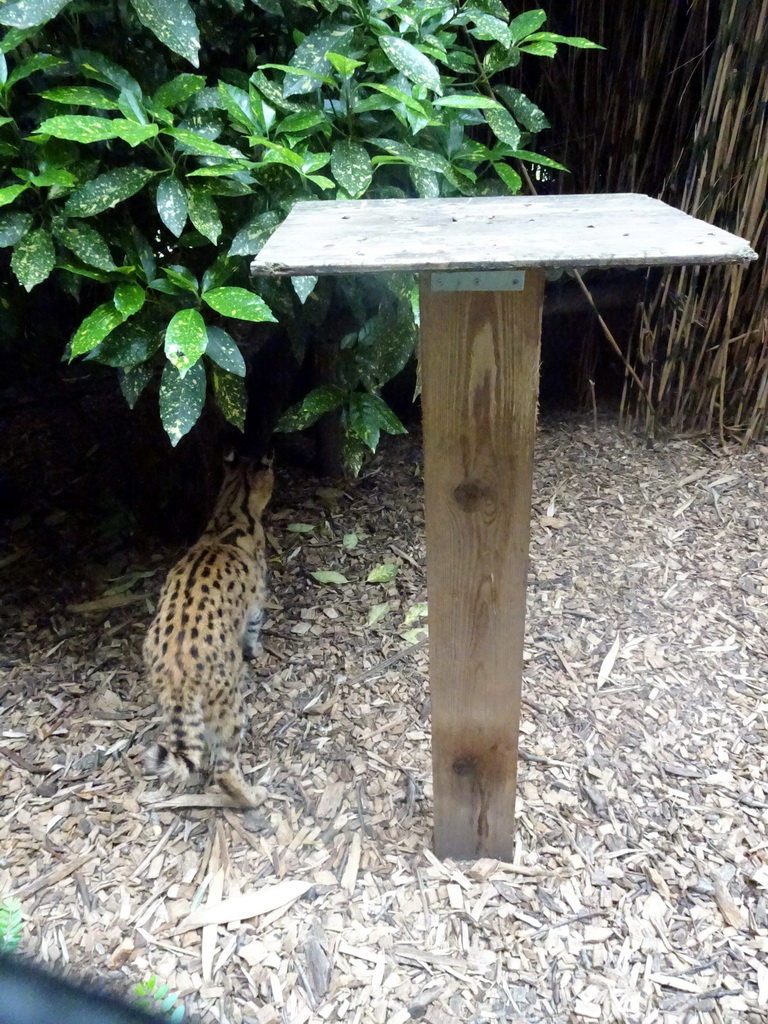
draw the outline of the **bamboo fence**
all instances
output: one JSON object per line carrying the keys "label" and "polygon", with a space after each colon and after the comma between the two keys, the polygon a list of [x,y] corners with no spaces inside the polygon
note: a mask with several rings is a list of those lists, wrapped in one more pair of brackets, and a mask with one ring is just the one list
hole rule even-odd
{"label": "bamboo fence", "polygon": [[596,0],[554,0],[550,13],[555,31],[592,38],[606,46],[605,53],[570,51],[552,63],[537,86],[542,105],[550,112],[560,148],[554,154],[573,170],[561,186],[572,191],[632,191],[648,193],[749,239],[762,258],[750,267],[692,267],[648,275],[645,300],[638,306],[634,329],[618,339],[626,367],[621,409],[625,423],[641,423],[652,432],[657,423],[680,433],[715,432],[722,441],[736,437],[746,444],[765,436],[768,422],[768,231],[766,208],[768,175],[768,0],[651,0],[643,5]]}

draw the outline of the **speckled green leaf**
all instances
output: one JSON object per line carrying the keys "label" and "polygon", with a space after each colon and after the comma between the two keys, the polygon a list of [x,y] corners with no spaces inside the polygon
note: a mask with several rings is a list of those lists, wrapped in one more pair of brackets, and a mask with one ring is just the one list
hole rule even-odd
{"label": "speckled green leaf", "polygon": [[401,159],[408,164],[422,167],[426,169],[444,173],[451,168],[449,163],[441,154],[425,149],[420,149],[407,143],[403,143],[395,140],[383,138],[373,138],[369,142],[383,149],[388,153]]}
{"label": "speckled green leaf", "polygon": [[370,158],[364,146],[356,142],[341,140],[334,144],[331,155],[331,170],[336,180],[348,194],[354,198],[361,196],[366,190],[372,181],[373,171]]}
{"label": "speckled green leaf", "polygon": [[120,109],[116,100],[108,96],[102,90],[88,86],[63,86],[43,91],[40,96],[53,102],[75,106],[85,106],[97,109]]}
{"label": "speckled green leaf", "polygon": [[219,253],[214,261],[204,273],[202,277],[201,288],[204,292],[223,286],[235,272],[242,268],[242,262],[224,253]]}
{"label": "speckled green leaf", "polygon": [[333,85],[333,78],[329,75],[314,71],[307,68],[295,61],[290,65],[275,63],[267,63],[260,66],[264,69],[273,69],[282,71],[289,75],[308,78],[318,83],[322,83],[328,85]]}
{"label": "speckled green leaf", "polygon": [[126,89],[122,89],[118,98],[119,108],[124,117],[140,125],[148,125],[148,118],[143,99],[134,90]]}
{"label": "speckled green leaf", "polygon": [[526,38],[526,46],[532,42],[546,42],[557,43],[583,49],[606,49],[603,46],[583,37],[578,37],[564,36],[556,33],[546,32],[538,32]]}
{"label": "speckled green leaf", "polygon": [[89,78],[94,78],[101,82],[110,84],[120,90],[128,90],[137,95],[141,95],[141,90],[137,80],[123,68],[100,52],[95,50],[79,49],[71,52],[80,70]]}
{"label": "speckled green leaf", "polygon": [[[228,177],[237,173],[242,173],[257,165],[243,160],[231,160],[220,160],[222,161],[209,165],[196,168],[186,173],[186,178],[213,178]],[[225,183],[219,183],[216,187],[229,189],[229,194],[245,195],[252,193],[252,188],[231,179]]]}
{"label": "speckled green leaf", "polygon": [[379,442],[380,428],[376,412],[367,400],[373,396],[357,392],[350,396],[347,414],[348,430],[374,452]]}
{"label": "speckled green leaf", "polygon": [[471,6],[475,9],[494,16],[503,20],[508,21],[509,17],[509,13],[505,4],[500,0],[473,0]]}
{"label": "speckled green leaf", "polygon": [[49,232],[43,229],[38,229],[28,233],[15,244],[11,261],[11,266],[16,277],[28,292],[36,285],[45,280],[51,272],[55,263],[55,252],[53,242]]}
{"label": "speckled green leaf", "polygon": [[342,447],[342,454],[344,465],[354,478],[358,476],[362,467],[367,451],[366,446],[353,434],[347,432],[344,436]]}
{"label": "speckled green leaf", "polygon": [[217,206],[212,196],[194,188],[189,191],[188,209],[189,219],[197,230],[215,245],[222,230],[222,225]]}
{"label": "speckled green leaf", "polygon": [[254,293],[243,288],[226,286],[213,289],[203,294],[204,301],[215,310],[225,316],[255,322],[269,321],[278,322],[264,300]]}
{"label": "speckled green leaf", "polygon": [[541,109],[520,91],[509,86],[500,85],[496,87],[496,91],[503,99],[517,122],[527,130],[535,133],[550,127],[550,123]]}
{"label": "speckled green leaf", "polygon": [[376,395],[368,395],[367,397],[372,406],[376,411],[381,429],[391,434],[404,434],[408,432],[400,420],[383,399]]}
{"label": "speckled green leaf", "polygon": [[[0,49],[0,84],[6,84],[8,77],[8,67],[5,55]],[[7,119],[3,119],[3,123],[7,123]]]}
{"label": "speckled green leaf", "polygon": [[176,313],[168,324],[165,335],[165,353],[168,359],[177,369],[180,377],[184,377],[193,365],[197,364],[207,345],[206,325],[200,313],[194,309],[184,309]]}
{"label": "speckled green leaf", "polygon": [[71,351],[70,358],[87,353],[97,346],[112,330],[122,323],[125,318],[115,307],[113,303],[109,302],[101,305],[85,318],[76,331],[71,343]]}
{"label": "speckled green leaf", "polygon": [[230,256],[252,256],[257,254],[283,218],[277,211],[271,210],[259,215],[238,231],[234,238],[229,251]]}
{"label": "speckled green leaf", "polygon": [[323,190],[326,190],[334,188],[334,184],[333,180],[323,175],[315,174],[307,174],[307,179],[315,184]]}
{"label": "speckled green leaf", "polygon": [[185,58],[196,68],[199,64],[198,56],[200,45],[199,34],[194,13],[187,0],[131,0],[132,5],[142,23],[150,29],[156,37],[173,51]]}
{"label": "speckled green leaf", "polygon": [[326,114],[321,111],[314,110],[309,110],[290,114],[280,121],[275,131],[275,135],[294,133],[298,133],[328,122]]}
{"label": "speckled green leaf", "polygon": [[304,166],[310,155],[297,152],[286,146],[275,143],[264,137],[253,137],[251,143],[264,146],[266,150],[262,157],[264,163],[280,163],[305,173],[310,173],[314,168]]}
{"label": "speckled green leaf", "polygon": [[379,45],[395,68],[403,74],[410,80],[426,87],[439,94],[442,90],[439,71],[429,58],[414,46],[400,36],[379,36]]}
{"label": "speckled green leaf", "polygon": [[250,130],[257,129],[261,120],[256,116],[251,104],[249,93],[243,89],[221,81],[218,84],[218,91],[220,99],[227,111],[234,120]]}
{"label": "speckled green leaf", "polygon": [[543,166],[562,171],[568,172],[568,168],[556,161],[550,158],[537,153],[525,150],[516,150],[509,155],[526,162]]}
{"label": "speckled green leaf", "polygon": [[90,353],[90,357],[103,364],[115,367],[128,368],[144,362],[159,348],[162,342],[159,333],[150,334],[138,324],[128,322],[119,325]]}
{"label": "speckled green leaf", "polygon": [[125,283],[117,286],[114,293],[113,300],[115,306],[124,317],[128,317],[139,311],[143,306],[146,299],[146,290],[139,285],[131,283]]}
{"label": "speckled green leaf", "polygon": [[229,372],[215,364],[212,369],[213,388],[217,403],[226,420],[240,430],[244,431],[247,406],[247,393],[244,380],[241,376]]}
{"label": "speckled green leaf", "polygon": [[204,353],[223,369],[239,377],[244,377],[246,373],[246,366],[241,352],[233,338],[224,330],[215,326],[208,326],[207,331],[207,346]]}
{"label": "speckled green leaf", "polygon": [[373,627],[380,621],[385,618],[391,609],[391,603],[388,601],[375,604],[369,611],[366,624],[369,627]]}
{"label": "speckled green leaf", "polygon": [[370,331],[361,332],[361,345],[358,350],[361,378],[365,386],[372,390],[380,388],[401,371],[413,353],[416,340],[416,330],[409,304],[401,306],[397,314],[379,314],[370,321]]}
{"label": "speckled green leaf", "polygon": [[316,580],[321,583],[328,584],[342,585],[348,583],[347,578],[341,573],[331,570],[315,570],[309,574]]}
{"label": "speckled green leaf", "polygon": [[[398,103],[402,103],[408,110],[418,118],[427,121],[429,120],[427,111],[423,104],[406,93],[402,90],[394,87],[377,83],[365,82],[364,87],[373,89]],[[371,108],[376,110],[383,109],[388,109],[383,105],[374,104]]]}
{"label": "speckled green leaf", "polygon": [[520,62],[520,51],[515,47],[507,48],[495,42],[489,49],[483,59],[483,69],[486,75],[489,76],[509,67],[516,67]]}
{"label": "speckled green leaf", "polygon": [[548,41],[534,41],[530,42],[524,41],[518,45],[520,51],[538,56],[542,56],[552,58],[556,56],[557,52],[557,45]]}
{"label": "speckled green leaf", "polygon": [[485,111],[486,120],[494,133],[501,141],[516,149],[520,143],[520,129],[511,114],[502,108],[493,108]]}
{"label": "speckled green leaf", "polygon": [[11,0],[0,5],[0,24],[20,28],[26,28],[41,25],[55,17],[71,0]]}
{"label": "speckled green leaf", "polygon": [[17,185],[13,185],[0,188],[0,207],[12,203],[17,197],[19,195],[26,190],[28,186],[25,184],[21,184]]}
{"label": "speckled green leaf", "polygon": [[119,381],[121,390],[129,407],[133,409],[138,399],[152,376],[152,370],[148,363],[142,362],[119,371]]}
{"label": "speckled green leaf", "polygon": [[106,271],[116,270],[116,266],[112,258],[108,245],[102,236],[93,228],[87,224],[76,221],[71,221],[65,225],[57,229],[56,234],[59,241],[73,252],[85,263]]}
{"label": "speckled green leaf", "polygon": [[174,176],[163,179],[158,185],[156,201],[159,216],[168,229],[178,238],[181,234],[187,221],[188,211],[187,194],[183,185]]}
{"label": "speckled green leaf", "polygon": [[196,132],[179,127],[164,130],[164,134],[170,135],[178,141],[181,145],[198,154],[231,160],[243,156],[235,148],[224,146]]}
{"label": "speckled green leaf", "polygon": [[104,118],[87,115],[62,115],[43,120],[35,134],[48,134],[57,138],[85,143],[90,143],[117,138],[124,140],[133,147],[158,134],[158,127],[154,124],[143,125],[125,118]]}
{"label": "speckled green leaf", "polygon": [[199,285],[197,279],[188,268],[178,265],[170,265],[162,268],[171,283],[184,290],[188,291],[197,296],[199,289]]}
{"label": "speckled green leaf", "polygon": [[27,234],[33,223],[33,215],[23,212],[8,211],[0,215],[0,247],[14,245]]}
{"label": "speckled green leaf", "polygon": [[205,87],[206,81],[203,76],[187,73],[183,73],[160,86],[153,98],[153,104],[163,108],[172,108],[184,102]]}
{"label": "speckled green leaf", "polygon": [[28,39],[36,34],[35,27],[23,28],[9,28],[0,39],[0,51],[6,54],[20,46]]}
{"label": "speckled green leaf", "polygon": [[364,62],[359,61],[338,53],[328,52],[326,56],[334,68],[343,78],[348,79],[352,77],[357,67],[363,66]]}
{"label": "speckled green leaf", "polygon": [[313,292],[319,278],[314,275],[298,275],[291,278],[291,284],[301,303],[304,304],[311,293]]}
{"label": "speckled green leaf", "polygon": [[521,14],[513,19],[509,25],[512,35],[512,39],[516,42],[537,31],[546,20],[546,12],[540,9],[535,9]]}
{"label": "speckled green leaf", "polygon": [[463,109],[472,109],[499,108],[500,104],[493,98],[477,93],[455,93],[446,96],[440,97],[435,100],[435,106],[449,107]]}
{"label": "speckled green leaf", "polygon": [[507,48],[512,44],[513,36],[509,26],[505,21],[489,14],[473,13],[470,18],[474,23],[475,28],[472,34],[484,39],[495,40]]}
{"label": "speckled green leaf", "polygon": [[440,185],[438,176],[436,172],[417,166],[409,166],[408,171],[420,198],[438,198],[440,195]]}
{"label": "speckled green leaf", "polygon": [[493,164],[494,169],[499,177],[504,183],[512,194],[518,194],[522,186],[522,180],[519,174],[510,166],[502,162],[497,162]]}
{"label": "speckled green leaf", "polygon": [[312,391],[300,402],[288,409],[279,421],[275,429],[280,432],[292,432],[305,429],[313,424],[324,414],[339,408],[343,403],[345,394],[342,389],[333,385],[324,385]]}
{"label": "speckled green leaf", "polygon": [[[269,80],[263,72],[259,70],[251,76],[250,82],[261,94],[267,101],[273,112],[278,110],[285,113],[298,112],[303,109],[298,103],[292,102],[283,98],[282,90],[273,82]],[[258,98],[254,97],[254,103]]]}
{"label": "speckled green leaf", "polygon": [[[108,273],[91,267],[84,266],[62,254],[57,262],[57,269],[65,270],[74,275],[103,283],[107,282],[109,277]],[[67,282],[62,285],[64,290],[72,293],[73,283]]]}
{"label": "speckled green leaf", "polygon": [[60,58],[46,53],[33,53],[17,64],[9,74],[7,84],[9,88],[17,82],[39,71],[64,65],[66,62]]}
{"label": "speckled green leaf", "polygon": [[37,174],[32,175],[31,182],[39,187],[43,187],[62,186],[66,188],[72,187],[75,183],[76,179],[72,173],[61,167],[49,167]]}
{"label": "speckled green leaf", "polygon": [[65,213],[71,216],[87,217],[110,209],[140,191],[156,172],[142,167],[126,166],[103,174],[83,186],[71,195],[65,206]]}
{"label": "speckled green leaf", "polygon": [[369,573],[365,582],[382,583],[388,583],[393,581],[397,575],[398,571],[398,566],[394,563],[384,563],[374,567]]}
{"label": "speckled green leaf", "polygon": [[160,384],[159,401],[162,424],[174,448],[179,441],[196,423],[204,406],[206,391],[206,375],[202,363],[198,362],[191,367],[186,375],[182,378],[174,366],[169,361],[164,368]]}
{"label": "speckled green leaf", "polygon": [[[326,55],[329,51],[341,54],[352,34],[353,28],[344,26],[330,30],[320,29],[308,34],[298,46],[289,63],[299,68],[326,76],[331,69],[331,64]],[[310,77],[287,74],[284,81],[282,94],[284,98],[294,95],[311,93],[317,89],[317,81]]]}
{"label": "speckled green leaf", "polygon": [[348,421],[350,431],[374,451],[378,443],[380,429],[395,434],[408,432],[398,418],[379,396],[367,393],[357,392],[349,396]]}

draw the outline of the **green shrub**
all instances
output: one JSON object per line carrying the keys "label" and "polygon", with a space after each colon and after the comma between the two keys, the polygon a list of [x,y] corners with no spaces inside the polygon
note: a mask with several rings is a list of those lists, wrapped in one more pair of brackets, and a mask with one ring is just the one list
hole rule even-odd
{"label": "green shrub", "polygon": [[[0,23],[8,27],[0,47],[0,206],[0,245],[11,248],[10,270],[28,292],[53,275],[58,287],[77,298],[86,314],[68,344],[68,354],[116,367],[124,396],[132,407],[150,381],[158,388],[161,419],[173,445],[194,425],[210,392],[226,418],[242,430],[246,405],[244,360],[232,334],[231,321],[309,323],[315,336],[332,337],[340,303],[346,312],[330,377],[282,420],[281,429],[301,429],[328,410],[340,410],[347,433],[346,460],[357,471],[366,448],[374,449],[380,432],[403,429],[378,393],[412,356],[416,335],[413,283],[408,275],[389,275],[363,288],[358,279],[248,280],[248,263],[297,199],[514,194],[522,187],[516,163],[560,166],[529,149],[533,136],[549,125],[543,112],[522,93],[495,80],[527,54],[551,59],[560,43],[584,47],[594,44],[541,31],[546,13],[534,9],[511,19],[502,0],[200,0],[193,8],[186,0],[8,0],[0,6]],[[292,333],[295,354],[305,357],[300,333]]]}

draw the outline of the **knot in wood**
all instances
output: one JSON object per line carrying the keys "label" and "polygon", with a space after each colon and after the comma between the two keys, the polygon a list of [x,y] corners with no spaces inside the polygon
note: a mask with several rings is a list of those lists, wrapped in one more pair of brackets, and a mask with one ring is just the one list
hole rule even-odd
{"label": "knot in wood", "polygon": [[453,495],[456,502],[462,510],[469,513],[478,511],[484,502],[488,500],[491,496],[491,488],[482,482],[477,480],[466,480],[454,489]]}
{"label": "knot in wood", "polygon": [[469,755],[455,759],[452,765],[452,769],[454,773],[462,777],[467,777],[476,774],[478,767],[478,761],[476,757]]}

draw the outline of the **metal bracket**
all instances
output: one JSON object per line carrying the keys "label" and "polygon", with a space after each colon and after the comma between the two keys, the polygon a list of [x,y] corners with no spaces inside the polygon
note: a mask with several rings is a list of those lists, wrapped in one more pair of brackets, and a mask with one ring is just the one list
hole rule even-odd
{"label": "metal bracket", "polygon": [[436,292],[458,292],[463,291],[474,292],[523,291],[525,282],[525,272],[513,270],[486,271],[432,272],[431,277],[431,291]]}

